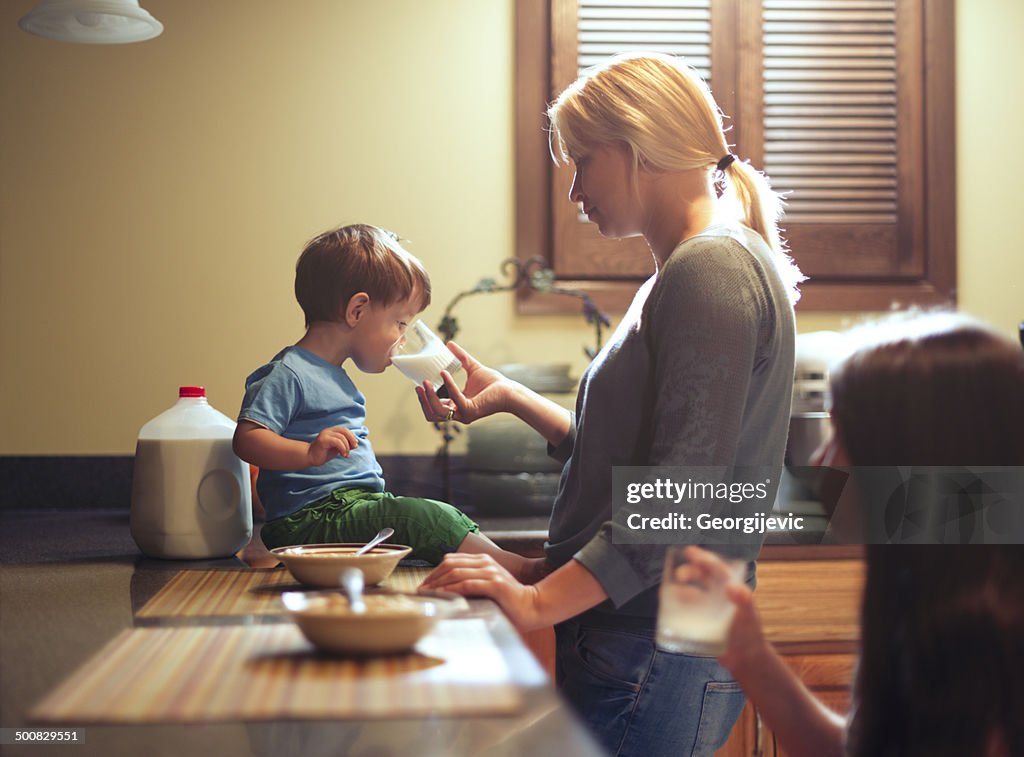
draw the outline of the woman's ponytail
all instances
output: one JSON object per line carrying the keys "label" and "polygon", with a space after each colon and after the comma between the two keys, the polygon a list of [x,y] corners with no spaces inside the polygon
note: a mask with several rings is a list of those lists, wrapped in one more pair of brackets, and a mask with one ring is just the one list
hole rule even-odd
{"label": "woman's ponytail", "polygon": [[759,234],[778,258],[778,268],[789,293],[791,301],[795,303],[800,298],[798,284],[806,279],[787,252],[777,224],[783,213],[784,198],[772,189],[766,177],[747,162],[736,159],[728,162],[722,171],[725,178],[725,194],[731,193],[740,210],[744,224]]}

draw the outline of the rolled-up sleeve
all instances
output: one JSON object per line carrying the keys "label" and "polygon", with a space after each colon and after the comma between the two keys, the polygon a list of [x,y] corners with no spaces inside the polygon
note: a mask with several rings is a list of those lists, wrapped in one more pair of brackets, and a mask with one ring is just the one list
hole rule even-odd
{"label": "rolled-up sleeve", "polygon": [[601,531],[574,555],[575,559],[594,575],[615,607],[620,607],[639,594],[660,582],[666,547],[661,545],[626,545],[613,543],[613,529],[619,527],[610,522],[602,524]]}
{"label": "rolled-up sleeve", "polygon": [[563,464],[567,462],[571,456],[575,444],[576,434],[576,416],[575,412],[570,412],[570,423],[568,432],[563,440],[556,446],[549,443],[547,447],[547,452],[548,456]]}

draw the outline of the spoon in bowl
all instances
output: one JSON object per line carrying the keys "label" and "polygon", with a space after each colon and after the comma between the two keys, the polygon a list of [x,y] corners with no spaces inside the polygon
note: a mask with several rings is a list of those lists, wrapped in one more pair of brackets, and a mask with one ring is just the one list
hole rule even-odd
{"label": "spoon in bowl", "polygon": [[353,613],[362,614],[366,612],[366,605],[362,598],[364,583],[364,578],[362,573],[358,568],[350,567],[345,569],[340,573],[339,580],[349,600],[350,607]]}
{"label": "spoon in bowl", "polygon": [[373,549],[377,545],[391,537],[394,533],[394,529],[389,527],[385,527],[378,532],[377,535],[362,547],[357,550],[353,555],[358,556],[366,553]]}

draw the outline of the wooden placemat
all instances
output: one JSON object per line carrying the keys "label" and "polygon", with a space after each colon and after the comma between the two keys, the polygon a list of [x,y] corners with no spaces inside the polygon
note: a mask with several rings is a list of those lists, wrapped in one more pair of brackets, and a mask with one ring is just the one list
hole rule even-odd
{"label": "wooden placemat", "polygon": [[[284,591],[308,589],[296,581],[285,568],[269,569],[182,570],[176,575],[138,611],[137,618],[165,617],[211,617],[283,614],[283,609],[278,599]],[[399,566],[391,576],[380,587],[392,591],[413,592],[433,568]]]}
{"label": "wooden placemat", "polygon": [[168,628],[136,628],[123,631],[30,711],[31,722],[100,723],[164,723],[298,719],[329,719],[510,714],[520,709],[523,700],[510,678],[508,668],[482,619],[441,620],[432,632],[418,643],[415,653],[380,658],[336,658],[316,653],[293,624],[263,624],[256,626],[195,626]]}

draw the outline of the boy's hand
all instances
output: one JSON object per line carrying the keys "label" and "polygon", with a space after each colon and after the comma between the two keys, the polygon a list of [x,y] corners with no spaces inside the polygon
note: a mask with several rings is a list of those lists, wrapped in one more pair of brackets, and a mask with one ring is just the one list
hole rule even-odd
{"label": "boy's hand", "polygon": [[358,446],[358,439],[349,429],[342,427],[334,427],[322,430],[315,439],[309,443],[307,457],[310,467],[320,466],[339,455],[348,458],[350,450]]}

